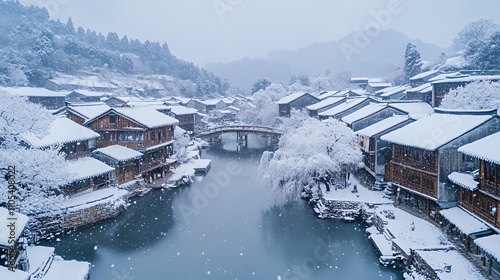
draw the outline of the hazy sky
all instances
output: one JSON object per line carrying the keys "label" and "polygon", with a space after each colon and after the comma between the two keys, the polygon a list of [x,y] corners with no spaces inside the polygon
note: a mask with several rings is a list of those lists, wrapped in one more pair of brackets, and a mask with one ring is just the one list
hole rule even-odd
{"label": "hazy sky", "polygon": [[332,0],[143,0],[139,1],[123,0],[20,0],[24,4],[32,4],[47,7],[53,18],[66,22],[67,18],[71,16],[76,27],[80,26],[101,32],[106,35],[110,31],[117,32],[120,37],[126,34],[130,38],[163,42],[167,42],[173,54],[201,66],[208,62],[237,60],[246,57],[262,57],[273,50],[284,49],[296,49],[317,42],[337,40],[359,28],[363,29],[375,20],[374,14],[388,12],[391,16],[380,22],[385,27],[400,31],[413,38],[437,44],[443,47],[448,47],[456,34],[468,23],[482,18],[491,19],[500,24],[500,1],[494,0]]}

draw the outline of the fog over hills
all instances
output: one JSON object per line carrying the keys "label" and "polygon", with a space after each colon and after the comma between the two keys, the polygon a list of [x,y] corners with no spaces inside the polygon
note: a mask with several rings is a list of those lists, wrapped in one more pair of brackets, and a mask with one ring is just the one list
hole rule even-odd
{"label": "fog over hills", "polygon": [[248,89],[257,78],[266,78],[272,81],[287,82],[292,74],[305,74],[311,77],[322,74],[329,70],[333,73],[346,70],[357,76],[380,76],[387,64],[402,66],[406,44],[411,43],[416,45],[424,61],[437,59],[441,53],[448,53],[449,49],[444,49],[436,45],[413,39],[395,30],[390,29],[382,31],[376,36],[372,37],[366,36],[363,42],[356,33],[350,34],[340,40],[313,44],[297,50],[278,50],[270,53],[264,58],[247,58],[229,63],[213,63],[206,65],[209,70],[227,79],[233,84]]}

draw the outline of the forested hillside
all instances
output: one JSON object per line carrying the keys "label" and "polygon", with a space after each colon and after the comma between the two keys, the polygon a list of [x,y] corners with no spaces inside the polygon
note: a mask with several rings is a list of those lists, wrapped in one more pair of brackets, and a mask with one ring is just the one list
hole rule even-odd
{"label": "forested hillside", "polygon": [[179,93],[192,96],[201,96],[213,94],[224,94],[229,88],[228,82],[205,70],[197,67],[191,63],[179,59],[170,53],[168,45],[164,43],[146,41],[142,42],[136,39],[129,39],[126,35],[121,38],[115,33],[111,32],[106,35],[74,26],[70,18],[64,23],[50,19],[47,10],[33,6],[27,7],[23,6],[17,1],[0,1],[0,85],[11,86],[43,86],[45,80],[58,73],[77,75],[83,72],[100,73],[151,75],[167,75],[172,77],[181,84]]}

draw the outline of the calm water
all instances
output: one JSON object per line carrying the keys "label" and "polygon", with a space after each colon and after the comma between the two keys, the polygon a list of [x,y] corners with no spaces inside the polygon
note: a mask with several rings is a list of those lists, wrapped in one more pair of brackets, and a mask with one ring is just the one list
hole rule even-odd
{"label": "calm water", "polygon": [[267,197],[267,189],[255,178],[262,150],[256,149],[264,143],[259,138],[250,138],[249,149],[237,154],[234,137],[229,134],[224,145],[203,151],[203,157],[212,159],[212,168],[208,176],[188,187],[171,190],[154,190],[143,197],[134,198],[128,210],[117,218],[84,230],[60,237],[60,242],[53,241],[43,244],[56,247],[56,253],[66,258],[92,262],[91,279],[141,280],[146,279],[264,279],[402,279],[401,271],[380,266],[373,246],[365,236],[363,224],[316,219],[311,208],[302,202],[279,208],[273,207]]}

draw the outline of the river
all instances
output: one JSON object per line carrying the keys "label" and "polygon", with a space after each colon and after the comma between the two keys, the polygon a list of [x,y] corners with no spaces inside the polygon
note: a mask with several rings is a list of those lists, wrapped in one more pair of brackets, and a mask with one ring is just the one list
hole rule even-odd
{"label": "river", "polygon": [[56,247],[56,253],[67,259],[85,260],[92,263],[91,280],[206,279],[294,279],[404,279],[400,270],[381,266],[374,248],[364,233],[365,225],[361,223],[317,219],[309,206],[303,201],[284,207],[273,207],[266,188],[257,178],[259,159],[265,142],[257,137],[249,137],[249,148],[236,152],[235,136],[226,135],[223,144],[203,151],[202,157],[212,159],[212,168],[206,177],[198,180],[189,187],[167,190],[154,189],[143,197],[133,198],[127,211],[114,219],[59,237],[59,241],[49,241],[42,244]]}

